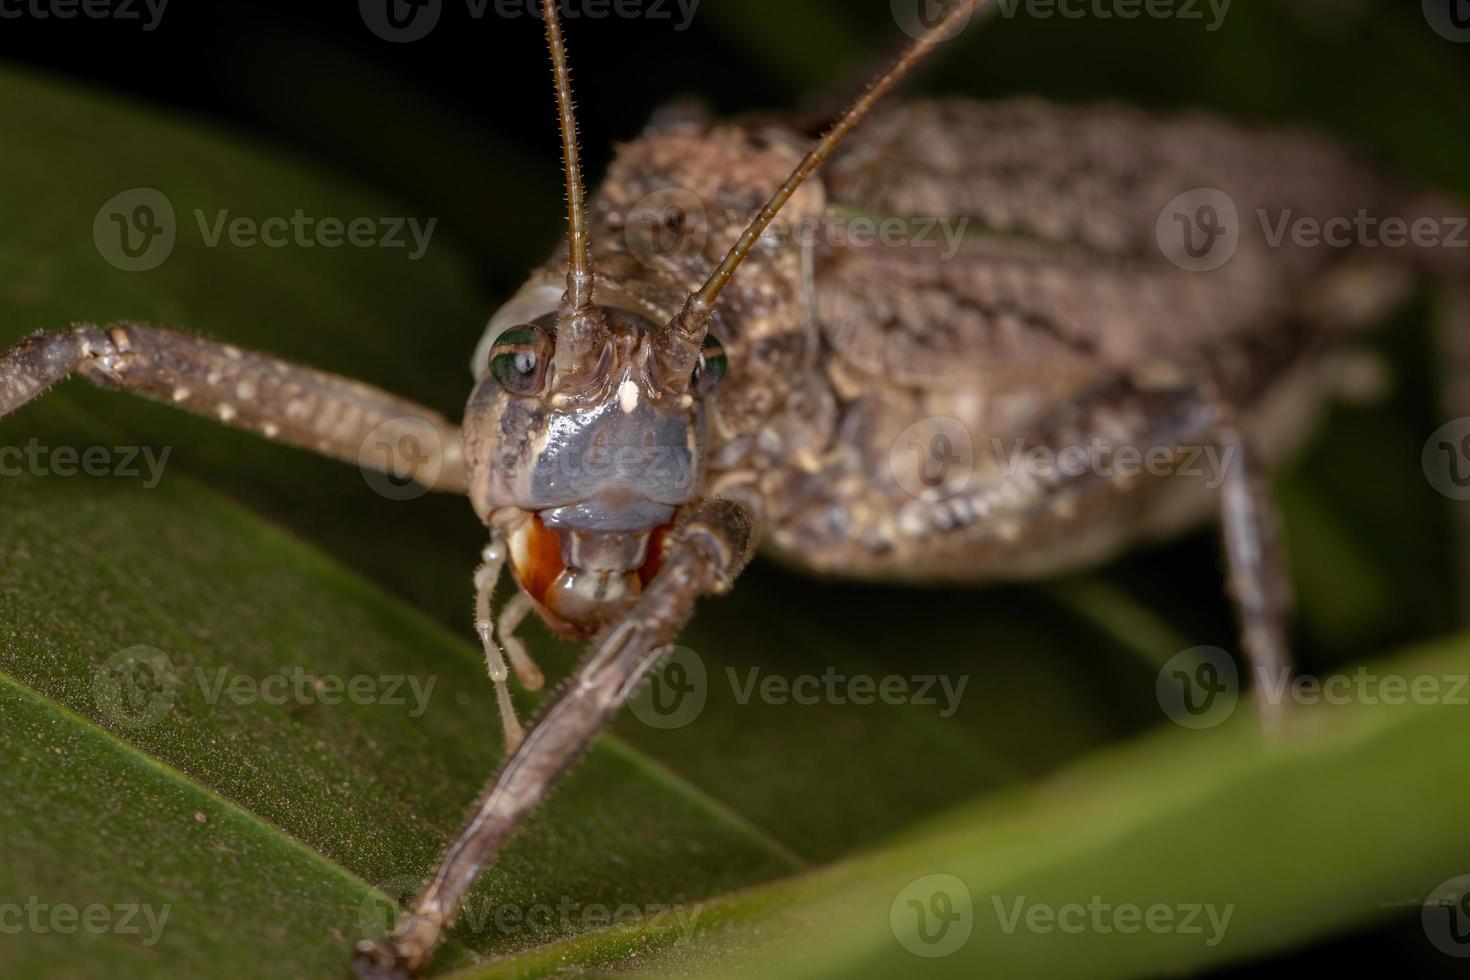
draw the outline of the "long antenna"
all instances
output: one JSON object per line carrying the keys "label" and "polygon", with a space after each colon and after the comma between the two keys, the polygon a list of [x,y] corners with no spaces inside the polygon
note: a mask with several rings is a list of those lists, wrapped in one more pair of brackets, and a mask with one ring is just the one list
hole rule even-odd
{"label": "long antenna", "polygon": [[562,32],[557,0],[543,0],[544,20],[553,69],[564,164],[569,230],[569,268],[567,278],[568,298],[574,309],[583,309],[591,304],[593,277],[588,251],[584,198],[568,60]]}
{"label": "long antenna", "polygon": [[795,192],[869,111],[942,41],[965,25],[968,19],[985,0],[962,0],[956,7],[905,51],[889,69],[872,82],[843,115],[821,138],[768,201],[702,287],[690,295],[665,332],[664,355],[666,374],[671,382],[677,384],[693,370],[718,297],[773,220]]}

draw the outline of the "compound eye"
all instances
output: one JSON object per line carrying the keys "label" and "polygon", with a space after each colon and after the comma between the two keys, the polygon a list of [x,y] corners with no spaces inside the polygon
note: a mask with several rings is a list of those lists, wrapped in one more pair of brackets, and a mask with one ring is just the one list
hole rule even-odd
{"label": "compound eye", "polygon": [[728,371],[728,362],[723,343],[711,333],[707,333],[702,344],[699,360],[693,373],[691,386],[695,394],[701,396],[708,394],[722,381]]}
{"label": "compound eye", "polygon": [[533,324],[527,324],[508,329],[497,338],[490,352],[489,359],[490,372],[500,386],[513,394],[527,396],[540,394],[552,356],[552,342],[545,329]]}

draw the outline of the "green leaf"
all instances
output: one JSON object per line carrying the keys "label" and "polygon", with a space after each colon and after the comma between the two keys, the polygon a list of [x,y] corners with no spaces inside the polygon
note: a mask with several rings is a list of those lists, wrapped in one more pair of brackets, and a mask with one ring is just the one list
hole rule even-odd
{"label": "green leaf", "polygon": [[[1444,762],[1470,751],[1462,697],[1429,704],[1382,687],[1383,700],[1301,708],[1280,740],[1265,740],[1252,714],[1241,710],[1224,726],[1204,732],[1174,728],[1096,755],[1039,783],[928,819],[889,844],[804,875],[692,907],[676,918],[580,937],[454,974],[462,980],[536,976],[628,959],[643,974],[818,977],[954,976],[1099,980],[1186,972],[1267,953],[1344,929],[1418,912],[1438,886],[1468,865],[1460,815],[1470,803],[1470,785],[1447,776]],[[1370,677],[1433,680],[1442,692],[1461,690],[1470,671],[1470,636],[1366,666]],[[1178,928],[1149,928],[1150,915],[1167,916]],[[958,915],[946,935],[937,914]],[[934,916],[921,923],[910,899]]]}

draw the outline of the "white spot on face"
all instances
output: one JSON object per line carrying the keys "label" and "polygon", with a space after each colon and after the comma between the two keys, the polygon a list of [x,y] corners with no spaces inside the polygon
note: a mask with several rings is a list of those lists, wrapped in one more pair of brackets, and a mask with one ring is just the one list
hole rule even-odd
{"label": "white spot on face", "polygon": [[279,433],[279,426],[274,423],[265,423],[262,430],[264,435],[269,438],[275,438]]}
{"label": "white spot on face", "polygon": [[172,399],[177,402],[182,402],[189,398],[191,393],[189,389],[185,387],[176,387],[172,394]]}
{"label": "white spot on face", "polygon": [[227,403],[221,403],[218,408],[218,414],[221,420],[225,422],[229,422],[235,418],[237,413],[235,408],[231,405]]}
{"label": "white spot on face", "polygon": [[237,386],[237,396],[243,401],[250,401],[255,397],[256,391],[254,383],[248,380],[242,380]]}
{"label": "white spot on face", "polygon": [[639,399],[639,394],[636,382],[631,379],[626,379],[621,382],[618,390],[619,404],[623,414],[631,414],[636,409]]}
{"label": "white spot on face", "polygon": [[236,347],[229,345],[225,345],[222,349],[226,356],[232,359],[237,359],[242,356],[242,352]]}

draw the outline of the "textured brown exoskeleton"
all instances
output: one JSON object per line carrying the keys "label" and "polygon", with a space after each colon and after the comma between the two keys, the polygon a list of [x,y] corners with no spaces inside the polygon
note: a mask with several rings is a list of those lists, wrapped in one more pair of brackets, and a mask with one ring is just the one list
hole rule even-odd
{"label": "textured brown exoskeleton", "polygon": [[[555,3],[543,5],[557,84],[569,200],[569,244],[494,317],[473,363],[477,381],[462,425],[358,383],[171,330],[127,323],[35,335],[0,356],[0,417],[68,375],[157,398],[296,445],[355,462],[369,433],[390,450],[383,467],[469,498],[492,534],[477,580],[477,625],[499,696],[509,753],[464,831],[391,936],[358,947],[360,974],[406,976],[422,971],[477,874],[655,665],[700,596],[727,590],[757,547],[785,562],[825,575],[913,581],[977,581],[1042,575],[1103,560],[1127,546],[1219,515],[1245,651],[1260,678],[1279,678],[1289,667],[1285,627],[1289,603],[1264,476],[1271,461],[1291,449],[1334,386],[1334,364],[1425,274],[1464,281],[1464,272],[1430,249],[1315,248],[1242,231],[1227,262],[1213,263],[1222,207],[1321,220],[1360,213],[1434,217],[1434,203],[1323,141],[1296,133],[1249,131],[1206,116],[1157,117],[1120,107],[1065,108],[1037,102],[922,102],[873,111],[859,135],[837,144],[903,75],[980,5],[966,0],[903,55],[822,138],[766,119],[724,124],[671,112],[620,151],[603,185],[584,207],[564,49]],[[515,721],[501,648],[527,688],[543,680],[512,630],[533,609],[561,634],[596,637],[589,654],[527,732]],[[907,239],[854,246],[789,233],[860,215],[916,216],[968,225],[952,250],[923,246],[921,221]],[[435,428],[441,453],[426,465],[397,455],[395,434]],[[493,629],[490,593],[507,561],[520,588]],[[1189,475],[1202,452],[1220,462],[1217,482]],[[1125,452],[1154,462],[1146,473],[1123,472]],[[1088,449],[1085,465],[1062,465],[1071,449]]]}

